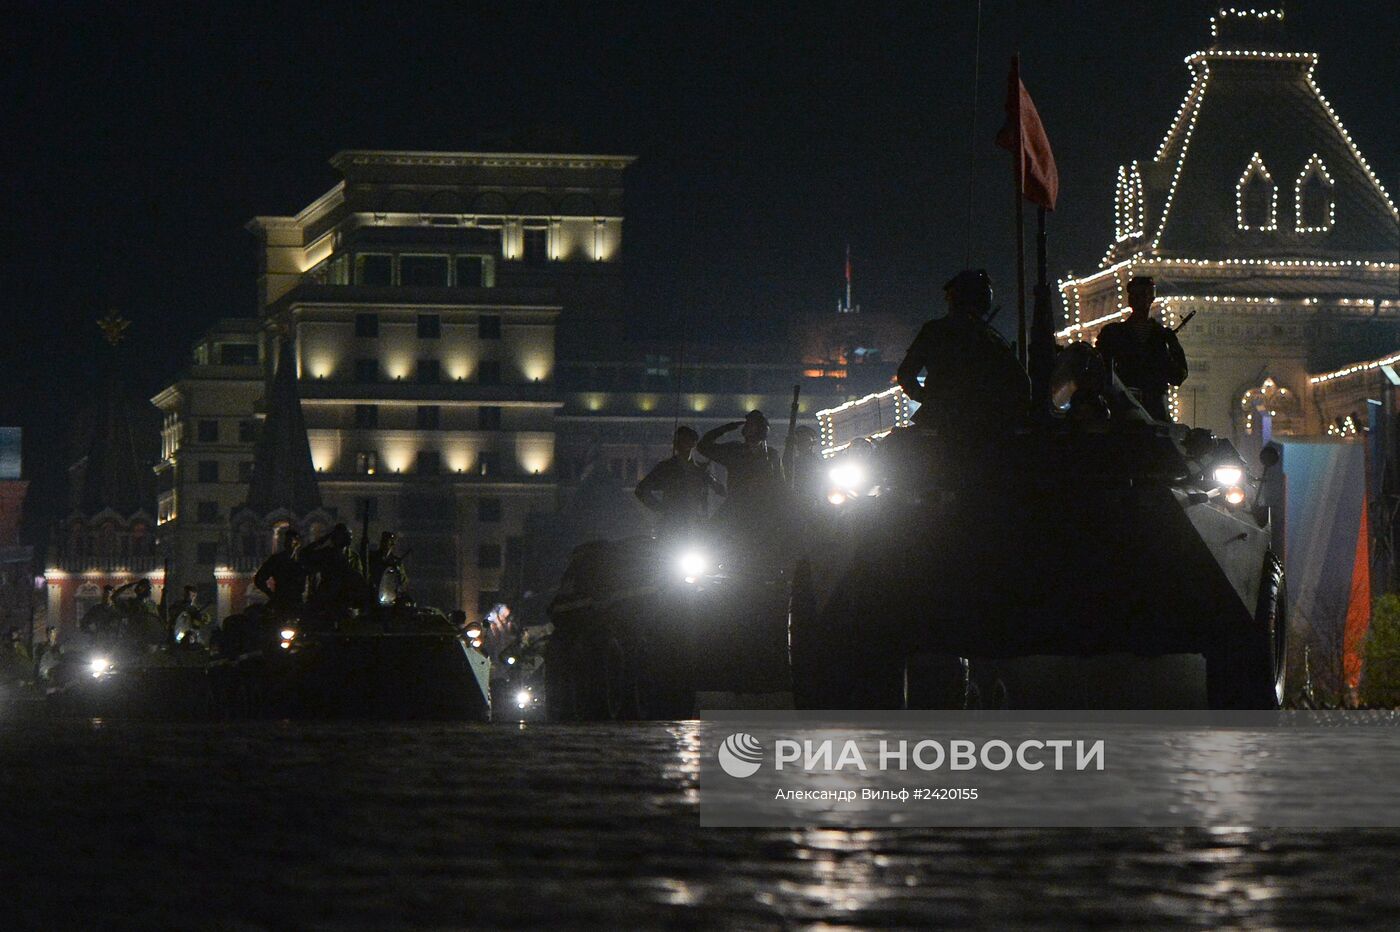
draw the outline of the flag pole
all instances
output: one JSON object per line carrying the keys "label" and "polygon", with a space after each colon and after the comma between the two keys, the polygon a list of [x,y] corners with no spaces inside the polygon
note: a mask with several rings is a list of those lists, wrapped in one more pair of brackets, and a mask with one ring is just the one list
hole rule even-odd
{"label": "flag pole", "polygon": [[[1024,368],[1028,363],[1028,333],[1026,309],[1024,230],[1024,165],[1025,157],[1018,97],[1018,105],[1016,121],[1016,157],[1013,161],[1014,181],[1018,311],[1017,352],[1019,361]],[[1013,58],[1013,70],[1019,83],[1019,52]]]}
{"label": "flag pole", "polygon": [[1037,205],[1037,283],[1035,289],[1035,305],[1030,344],[1028,373],[1032,380],[1032,415],[1038,418],[1049,417],[1051,408],[1050,385],[1055,353],[1054,331],[1056,326],[1054,301],[1048,282],[1047,211],[1043,205]]}

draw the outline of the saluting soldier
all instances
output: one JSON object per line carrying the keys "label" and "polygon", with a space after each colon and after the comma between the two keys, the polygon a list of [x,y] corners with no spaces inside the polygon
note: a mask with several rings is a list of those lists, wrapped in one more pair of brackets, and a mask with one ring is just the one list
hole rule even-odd
{"label": "saluting soldier", "polygon": [[661,529],[669,532],[687,527],[707,517],[710,492],[724,496],[725,488],[710,472],[708,466],[703,466],[694,459],[694,452],[699,436],[695,428],[681,424],[673,435],[673,455],[657,464],[638,484],[634,494],[644,506],[658,515]]}

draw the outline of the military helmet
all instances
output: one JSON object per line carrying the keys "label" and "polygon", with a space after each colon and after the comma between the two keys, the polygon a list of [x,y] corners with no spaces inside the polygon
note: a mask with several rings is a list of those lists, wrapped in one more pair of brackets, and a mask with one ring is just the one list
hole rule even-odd
{"label": "military helmet", "polygon": [[992,308],[993,292],[989,276],[985,270],[962,270],[946,283],[944,287],[953,305],[971,308],[984,317]]}

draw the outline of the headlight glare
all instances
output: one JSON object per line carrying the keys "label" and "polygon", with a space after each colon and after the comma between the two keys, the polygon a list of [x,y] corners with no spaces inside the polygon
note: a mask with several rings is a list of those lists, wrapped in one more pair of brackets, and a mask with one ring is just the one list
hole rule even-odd
{"label": "headlight glare", "polygon": [[1235,487],[1240,485],[1244,474],[1243,469],[1240,465],[1233,463],[1225,463],[1215,467],[1213,474],[1213,479],[1216,484],[1223,487]]}

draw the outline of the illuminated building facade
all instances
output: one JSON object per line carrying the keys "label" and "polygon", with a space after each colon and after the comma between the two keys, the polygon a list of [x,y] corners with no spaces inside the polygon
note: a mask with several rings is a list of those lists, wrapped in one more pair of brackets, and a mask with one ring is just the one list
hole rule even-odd
{"label": "illuminated building facade", "polygon": [[14,627],[28,640],[36,639],[33,627],[35,586],[33,578],[32,547],[20,543],[20,526],[24,504],[28,489],[28,482],[22,478],[22,428],[0,426],[0,632]]}
{"label": "illuminated building facade", "polygon": [[151,401],[162,412],[161,457],[156,467],[158,520],[163,551],[170,557],[174,582],[198,586],[202,604],[213,605],[216,599],[215,568],[225,562],[224,541],[229,517],[246,499],[260,423],[257,413],[266,386],[264,325],[254,318],[223,319],[194,346],[188,367]]}
{"label": "illuminated building facade", "polygon": [[1313,79],[1317,54],[1294,50],[1284,39],[1282,10],[1221,10],[1211,19],[1211,47],[1186,57],[1192,86],[1155,154],[1118,169],[1114,237],[1098,272],[1061,281],[1065,326],[1057,335],[1063,341],[1095,338],[1102,325],[1126,315],[1126,286],[1133,275],[1151,275],[1157,281],[1158,314],[1169,327],[1196,313],[1180,333],[1192,375],[1170,401],[1176,418],[1232,438],[1241,449],[1253,453],[1271,436],[1324,436],[1333,418],[1324,411],[1312,377],[1356,360],[1373,359],[1400,346],[1400,226],[1395,205]]}
{"label": "illuminated building facade", "polygon": [[357,530],[367,508],[373,532],[393,528],[401,534],[400,551],[409,550],[413,594],[425,604],[483,610],[497,599],[529,512],[553,510],[556,495],[555,414],[561,404],[556,379],[555,352],[586,358],[621,338],[619,260],[622,216],[622,175],[630,157],[352,151],[331,160],[344,180],[295,216],[254,218],[249,227],[261,242],[260,301],[265,319],[286,330],[295,348],[297,383],[324,508]]}

